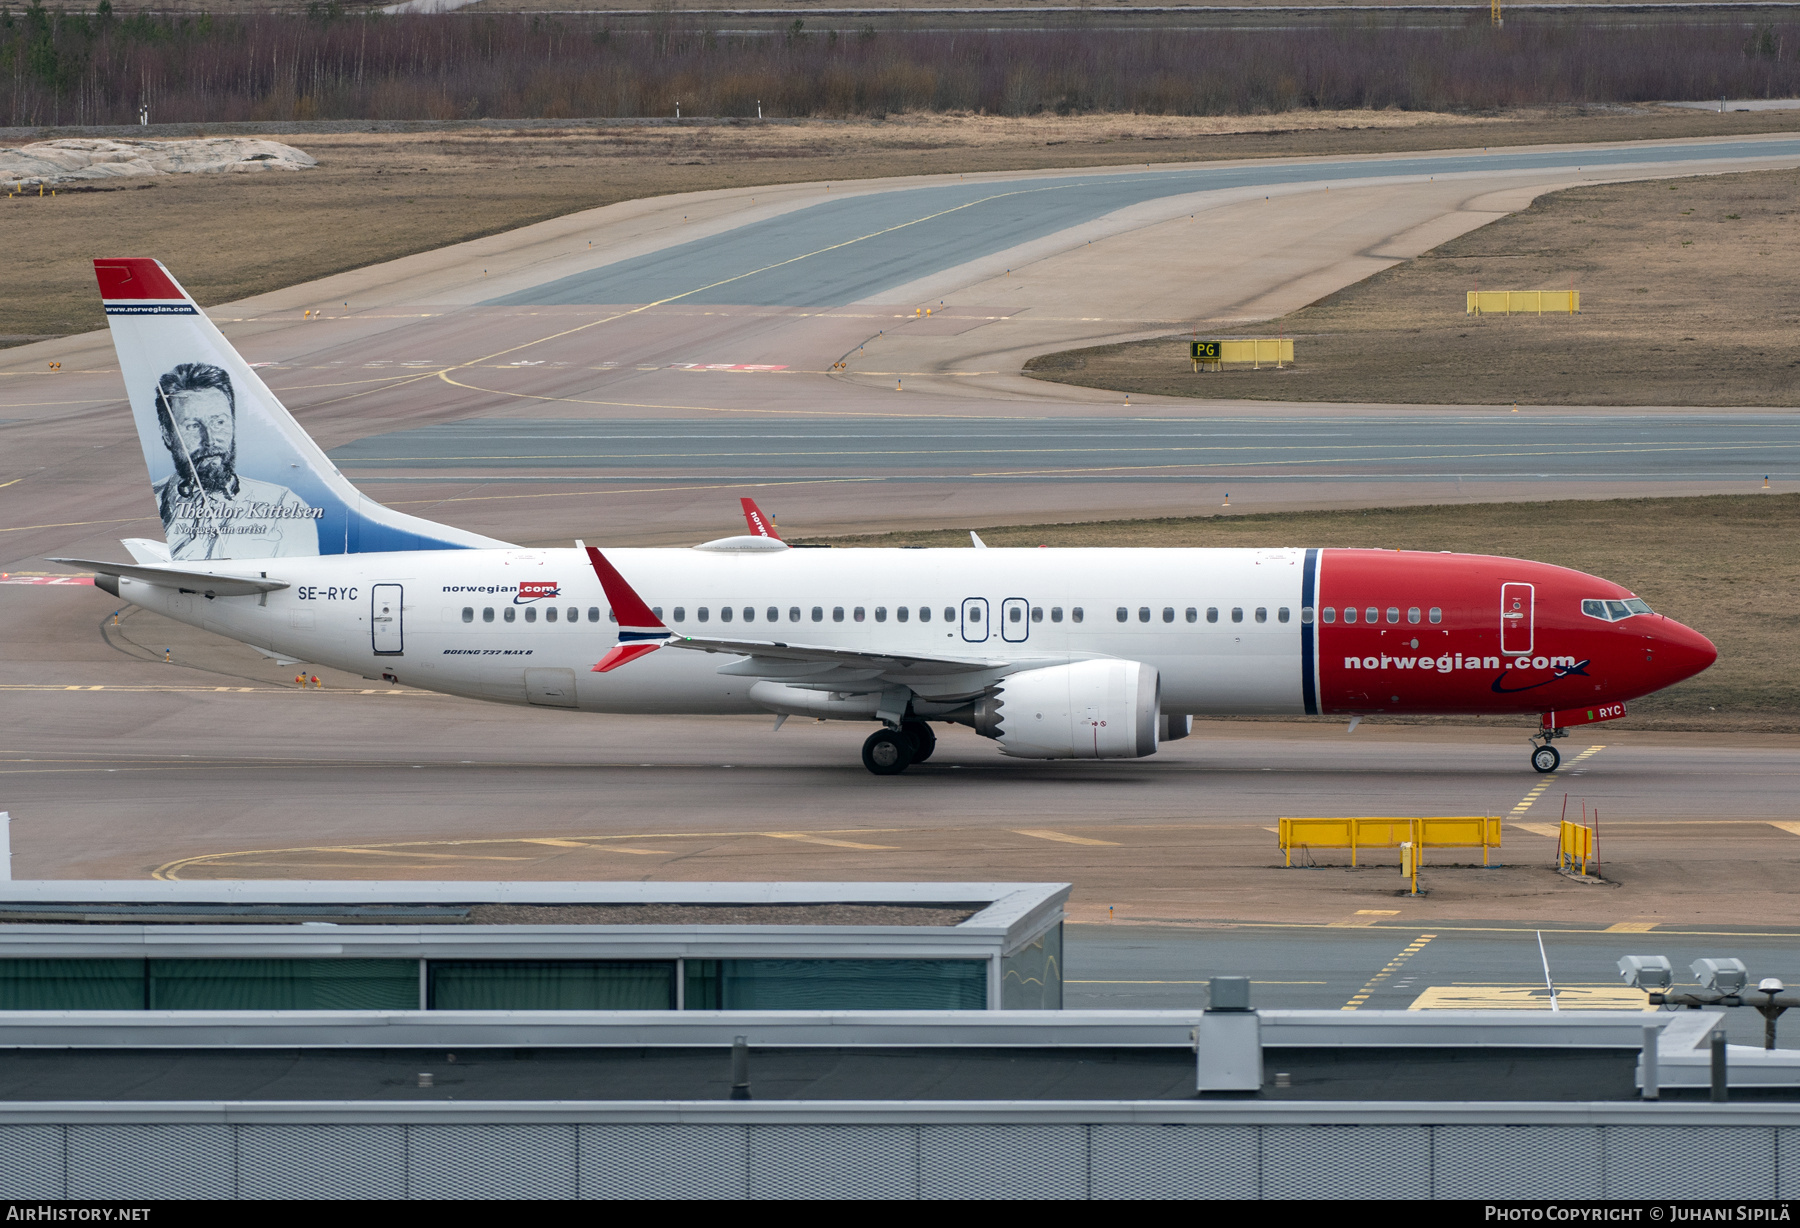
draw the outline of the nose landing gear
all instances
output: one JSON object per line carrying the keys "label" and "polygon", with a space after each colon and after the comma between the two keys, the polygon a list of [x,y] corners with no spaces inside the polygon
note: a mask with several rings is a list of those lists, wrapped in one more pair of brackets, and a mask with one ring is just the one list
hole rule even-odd
{"label": "nose landing gear", "polygon": [[1556,771],[1560,764],[1560,754],[1552,744],[1555,740],[1569,736],[1565,728],[1558,727],[1543,730],[1530,739],[1535,745],[1531,758],[1532,767],[1540,774],[1548,774]]}

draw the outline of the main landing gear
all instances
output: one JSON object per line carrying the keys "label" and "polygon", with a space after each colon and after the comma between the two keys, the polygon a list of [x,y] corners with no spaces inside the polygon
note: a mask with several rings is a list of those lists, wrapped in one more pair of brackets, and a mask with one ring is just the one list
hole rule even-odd
{"label": "main landing gear", "polygon": [[879,775],[897,775],[913,764],[926,761],[935,750],[936,738],[928,724],[922,721],[905,721],[898,730],[883,727],[871,734],[864,744],[862,754],[864,765],[871,773]]}
{"label": "main landing gear", "polygon": [[1532,737],[1531,741],[1536,744],[1531,756],[1531,762],[1534,770],[1541,774],[1548,774],[1555,771],[1560,765],[1560,754],[1552,744],[1554,740],[1568,736],[1566,728],[1545,729]]}

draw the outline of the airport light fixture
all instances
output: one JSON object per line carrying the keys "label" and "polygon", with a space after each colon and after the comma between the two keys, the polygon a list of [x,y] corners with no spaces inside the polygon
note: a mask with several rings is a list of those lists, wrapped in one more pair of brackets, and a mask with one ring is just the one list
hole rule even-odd
{"label": "airport light fixture", "polygon": [[1703,988],[1722,994],[1734,995],[1740,993],[1748,980],[1748,973],[1743,961],[1733,958],[1703,958],[1692,962],[1691,971]]}
{"label": "airport light fixture", "polygon": [[1750,978],[1743,961],[1728,957],[1698,959],[1690,966],[1703,992],[1696,994],[1667,992],[1672,986],[1672,965],[1666,956],[1634,955],[1621,958],[1617,964],[1623,980],[1630,986],[1647,992],[1650,1005],[1699,1009],[1710,1006],[1732,1007],[1749,1006],[1757,1010],[1765,1020],[1765,1050],[1776,1048],[1777,1020],[1787,1009],[1800,1005],[1800,997],[1787,996],[1784,982],[1773,977],[1759,979],[1754,990],[1746,990]]}
{"label": "airport light fixture", "polygon": [[1633,988],[1648,991],[1669,988],[1672,984],[1672,966],[1667,957],[1655,955],[1628,955],[1618,961],[1619,970],[1626,984]]}

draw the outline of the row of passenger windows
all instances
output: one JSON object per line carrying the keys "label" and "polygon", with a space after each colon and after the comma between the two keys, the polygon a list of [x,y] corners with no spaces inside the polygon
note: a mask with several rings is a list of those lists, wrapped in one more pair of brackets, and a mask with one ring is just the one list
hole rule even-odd
{"label": "row of passenger windows", "polygon": [[[1151,622],[1153,617],[1152,607],[1139,607],[1136,612],[1137,621],[1141,623]],[[1270,611],[1265,607],[1256,607],[1252,613],[1255,623],[1267,623]],[[1234,607],[1229,610],[1229,620],[1234,623],[1242,623],[1245,618],[1245,608]],[[1172,623],[1176,621],[1176,609],[1172,607],[1163,607],[1160,616],[1163,623]],[[1187,607],[1184,614],[1186,623],[1197,623],[1201,614],[1198,607]],[[1220,608],[1208,607],[1205,611],[1205,622],[1216,623],[1220,621]],[[1116,621],[1122,623],[1130,621],[1131,613],[1129,607],[1117,607],[1115,614]],[[1284,624],[1290,622],[1290,608],[1281,607],[1276,610],[1276,622]],[[1302,622],[1311,623],[1310,610],[1302,609]]]}
{"label": "row of passenger windows", "polygon": [[[1610,622],[1653,611],[1640,598],[1623,601],[1590,599],[1582,601],[1583,614]],[[1403,613],[1401,607],[1342,607],[1341,620],[1344,624],[1400,624]],[[1441,607],[1409,607],[1404,610],[1405,622],[1416,625],[1424,619],[1435,625],[1444,621]],[[933,621],[934,607],[899,607],[891,611],[896,622],[905,623],[916,617],[921,624]],[[583,611],[578,607],[559,608],[551,606],[542,609],[544,622],[581,622]],[[748,607],[720,607],[718,620],[728,623],[741,616],[743,623],[757,622],[759,609]],[[1318,616],[1327,625],[1341,621],[1338,607],[1323,607]],[[770,605],[760,612],[763,622],[781,622],[782,609]],[[1015,624],[1027,617],[1023,605],[1006,606],[1006,617]],[[1150,624],[1157,615],[1152,607],[1138,607],[1135,612],[1137,622]],[[796,623],[804,621],[803,607],[787,607],[786,621]],[[827,607],[810,607],[810,622],[821,623],[827,619]],[[1060,623],[1066,618],[1063,606],[1048,607],[1049,622]],[[712,617],[711,607],[697,607],[693,612],[696,622],[707,623]],[[1173,624],[1178,617],[1175,606],[1160,609],[1160,621]],[[1128,607],[1116,607],[1115,618],[1120,624],[1131,621],[1133,611]],[[520,607],[501,608],[502,621],[510,623],[518,619]],[[525,605],[522,618],[529,624],[539,620],[539,608]],[[837,606],[828,610],[831,622],[846,621],[846,607]],[[886,623],[890,616],[889,607],[873,607],[874,622]],[[851,607],[847,615],[854,622],[866,621],[866,607]],[[590,606],[584,611],[587,623],[601,622],[601,608]],[[1029,608],[1030,622],[1044,622],[1047,609],[1035,606]],[[1084,607],[1071,607],[1066,614],[1070,622],[1084,622]],[[1200,608],[1188,606],[1182,614],[1187,623],[1199,622]],[[684,606],[673,607],[672,622],[685,623],[689,612]],[[1204,621],[1217,624],[1221,617],[1220,607],[1207,607]],[[1235,624],[1245,621],[1245,608],[1231,607],[1228,618]],[[956,606],[942,607],[942,620],[950,624],[957,620]],[[1268,622],[1269,608],[1255,607],[1252,616],[1256,623]],[[1288,606],[1275,609],[1276,621],[1285,625],[1291,620]],[[481,622],[495,622],[496,609],[487,606],[480,611]],[[463,607],[462,622],[475,622],[476,609]],[[981,606],[968,610],[969,622],[981,621]],[[1301,623],[1313,622],[1310,606],[1301,610]],[[652,609],[659,621],[664,616],[661,606]],[[605,617],[617,622],[609,609]]]}
{"label": "row of passenger windows", "polygon": [[[1383,611],[1378,607],[1367,607],[1360,612],[1361,621],[1372,625],[1381,621]],[[1343,607],[1341,620],[1346,624],[1356,624],[1359,620],[1359,611],[1357,607]],[[1385,621],[1389,624],[1399,624],[1403,613],[1399,607],[1388,607],[1385,611]],[[1422,617],[1421,607],[1408,607],[1405,612],[1406,622],[1413,624],[1420,624]],[[1322,622],[1330,624],[1338,622],[1338,610],[1334,607],[1324,607],[1321,611]],[[1440,607],[1431,607],[1422,614],[1433,624],[1442,623],[1443,613]]]}
{"label": "row of passenger windows", "polygon": [[[544,622],[557,623],[562,616],[570,624],[579,623],[582,611],[577,607],[569,607],[559,615],[559,609],[555,607],[545,607],[543,613]],[[502,621],[513,623],[519,616],[519,607],[508,606],[501,609]],[[524,622],[531,623],[538,621],[539,611],[537,606],[524,606],[523,611]],[[600,607],[587,607],[586,618],[589,623],[598,623],[601,619]],[[495,622],[496,611],[492,606],[481,610],[481,621],[488,623]],[[464,607],[461,616],[463,623],[472,623],[477,613],[473,607]],[[606,614],[610,620],[616,622],[609,609]],[[660,608],[656,612],[660,618]]]}
{"label": "row of passenger windows", "polygon": [[[759,611],[754,607],[722,607],[717,611],[720,622],[730,623],[740,616],[745,623],[757,622]],[[559,608],[543,607],[543,620],[555,624],[560,618],[572,625],[581,621],[582,611],[577,607]],[[895,607],[891,613],[896,622],[907,623],[915,616],[913,607]],[[1012,623],[1022,622],[1026,618],[1025,606],[1006,606],[1006,616]],[[761,611],[763,622],[781,622],[782,609],[771,606]],[[510,624],[519,618],[519,607],[507,606],[500,609],[501,620]],[[1049,622],[1062,624],[1066,615],[1063,606],[1048,607]],[[916,615],[921,624],[933,621],[934,607],[916,607]],[[713,617],[711,607],[696,607],[693,613],[697,622],[706,623]],[[818,623],[826,621],[827,607],[815,606],[810,608],[810,621]],[[1153,622],[1153,607],[1139,607],[1135,613],[1139,623]],[[1073,623],[1084,622],[1084,607],[1069,607],[1066,617]],[[1175,623],[1178,614],[1175,607],[1162,607],[1160,616],[1163,623]],[[522,619],[529,624],[539,620],[539,608],[525,605]],[[1044,622],[1047,608],[1035,606],[1029,608],[1030,622]],[[672,609],[672,622],[685,623],[689,613],[686,607],[677,606]],[[858,606],[848,610],[851,621],[864,622],[869,610]],[[889,607],[873,607],[874,622],[885,623],[890,617]],[[788,607],[787,622],[803,622],[803,607]],[[1228,610],[1231,623],[1245,622],[1245,608],[1235,607]],[[593,624],[602,620],[600,607],[587,607],[585,620]],[[949,605],[941,610],[943,622],[956,623],[957,608]],[[1201,615],[1198,607],[1186,607],[1184,617],[1187,623],[1197,623]],[[846,607],[830,607],[830,621],[846,621]],[[1205,622],[1218,623],[1222,614],[1219,607],[1205,609]],[[1255,607],[1253,621],[1265,624],[1269,618],[1268,607]],[[1128,607],[1116,608],[1116,622],[1130,622],[1132,610]],[[969,622],[980,623],[983,609],[974,605],[966,612]],[[1290,608],[1281,606],[1275,612],[1278,624],[1290,622]],[[488,606],[480,611],[481,622],[495,622],[496,609]],[[475,607],[463,607],[462,622],[471,624],[476,618]],[[1302,622],[1311,623],[1311,609],[1302,609]],[[656,619],[663,619],[663,607],[651,607]],[[1355,610],[1346,610],[1346,622],[1356,622]],[[1334,622],[1334,610],[1325,610],[1325,622]],[[606,619],[616,623],[616,616],[608,609]],[[1432,621],[1439,621],[1439,610],[1432,610]],[[1375,621],[1376,611],[1371,607],[1369,621]],[[1390,621],[1396,621],[1397,611],[1390,611]],[[1411,621],[1418,621],[1416,608]]]}

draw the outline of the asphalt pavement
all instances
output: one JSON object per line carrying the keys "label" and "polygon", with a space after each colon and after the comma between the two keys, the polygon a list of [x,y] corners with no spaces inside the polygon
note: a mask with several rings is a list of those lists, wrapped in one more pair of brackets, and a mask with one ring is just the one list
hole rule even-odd
{"label": "asphalt pavement", "polygon": [[477,418],[369,436],[333,450],[331,459],[348,471],[410,471],[585,480],[595,473],[712,482],[883,478],[965,483],[1299,481],[1327,478],[1379,482],[1518,481],[1567,492],[1569,482],[1759,482],[1764,475],[1800,476],[1800,414],[1743,415],[1694,413],[1632,416],[1561,415],[1549,423],[1483,415],[1319,417],[1093,418],[761,418],[749,423],[704,419],[615,419],[600,423],[563,419]]}

